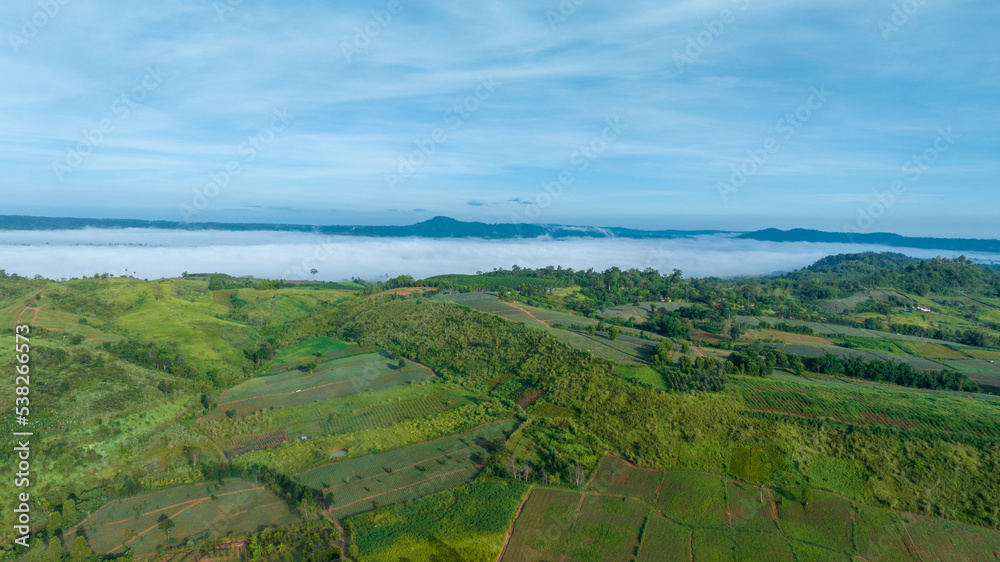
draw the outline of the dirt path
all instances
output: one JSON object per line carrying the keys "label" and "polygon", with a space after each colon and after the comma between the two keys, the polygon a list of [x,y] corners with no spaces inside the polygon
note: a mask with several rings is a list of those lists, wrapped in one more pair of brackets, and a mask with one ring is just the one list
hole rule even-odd
{"label": "dirt path", "polygon": [[[211,499],[211,496],[171,505],[165,508],[160,508],[140,515],[146,515],[161,511],[182,505],[191,504],[170,516],[168,518],[173,519],[179,515],[200,504]],[[105,554],[108,555],[120,548],[124,547],[151,531],[159,527],[159,522],[137,534],[132,538],[125,542],[114,547]],[[262,490],[263,486],[216,495],[216,498],[239,493],[251,491]],[[129,521],[127,519],[114,523]]]}
{"label": "dirt path", "polygon": [[[200,503],[211,498],[211,496],[206,497],[201,497],[176,503],[169,506],[159,508],[139,514],[139,517],[152,514],[192,503]],[[219,497],[252,491],[263,490],[264,486],[244,489],[217,495]],[[128,518],[93,526],[92,528],[97,528],[126,522],[135,518],[134,516]],[[83,525],[86,519],[72,529],[75,533],[77,528]],[[194,485],[199,487],[205,483]],[[97,513],[95,512],[91,517]]]}
{"label": "dirt path", "polygon": [[905,545],[908,549],[912,547],[912,551],[918,561],[923,562],[923,558],[920,554],[905,522],[897,514],[897,518],[906,535],[907,542],[909,543]]}
{"label": "dirt path", "polygon": [[500,562],[503,558],[507,550],[515,527],[525,505],[529,499],[535,487],[532,487],[528,492],[516,511],[516,513],[511,525],[506,534],[502,549],[495,562]]}
{"label": "dirt path", "polygon": [[44,305],[41,305],[37,307],[26,306],[19,314],[15,324],[19,325],[22,323],[22,319],[25,313],[29,310],[33,311],[34,315],[31,321],[30,321],[33,325],[37,320],[39,312]]}
{"label": "dirt path", "polygon": [[[580,499],[577,506],[574,516],[572,524],[569,526],[568,531],[569,533],[575,527],[578,521],[582,508],[585,499],[588,494],[581,492]],[[565,562],[568,554],[563,554],[560,559],[560,562]]]}
{"label": "dirt path", "polygon": [[530,312],[514,303],[504,302],[505,301],[500,301],[521,311],[534,320],[542,324],[547,327],[552,327],[548,323],[540,319]]}
{"label": "dirt path", "polygon": [[[26,305],[19,315],[15,324],[17,325],[21,324],[22,316],[23,318],[24,313],[30,310],[34,311],[34,316],[30,323],[34,324],[37,320],[39,312],[44,305],[43,304],[36,307],[32,307],[28,305]],[[43,296],[48,283],[45,283],[41,288],[38,293],[39,296]],[[40,299],[36,299],[36,303],[37,301]]]}
{"label": "dirt path", "polygon": [[346,557],[347,547],[347,537],[346,533],[344,529],[337,520],[324,513],[323,516],[331,523],[335,526],[340,534],[341,540],[341,558]]}

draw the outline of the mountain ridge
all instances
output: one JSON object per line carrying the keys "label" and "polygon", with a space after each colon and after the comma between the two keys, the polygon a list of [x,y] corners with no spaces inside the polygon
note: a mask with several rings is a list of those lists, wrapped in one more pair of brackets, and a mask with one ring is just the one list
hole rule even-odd
{"label": "mountain ridge", "polygon": [[487,223],[475,221],[462,221],[441,215],[410,225],[316,225],[273,223],[184,222],[176,221],[133,219],[108,219],[14,215],[0,215],[0,231],[78,230],[88,228],[145,228],[171,230],[272,231],[300,232],[347,236],[509,239],[547,237],[558,238],[592,238],[669,239],[715,234],[728,234],[740,239],[774,242],[804,242],[853,244],[950,251],[1000,253],[1000,239],[912,237],[887,232],[861,233],[833,232],[799,228],[785,230],[770,228],[753,231],[707,230],[648,230],[627,228],[523,223]]}

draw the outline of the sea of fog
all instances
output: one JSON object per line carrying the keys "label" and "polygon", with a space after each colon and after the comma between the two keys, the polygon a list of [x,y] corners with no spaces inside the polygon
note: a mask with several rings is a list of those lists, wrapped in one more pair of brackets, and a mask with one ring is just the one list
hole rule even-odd
{"label": "sea of fog", "polygon": [[[474,239],[378,238],[279,232],[180,231],[152,229],[89,229],[60,231],[0,231],[0,269],[26,276],[40,275],[52,279],[80,277],[103,273],[149,279],[178,276],[182,273],[220,272],[238,276],[249,275],[266,278],[311,279],[310,269],[317,268],[316,280],[340,281],[358,278],[374,280],[406,274],[419,279],[444,273],[473,273],[497,268],[561,266],[565,268],[602,270],[616,265],[622,269],[651,267],[666,273],[679,268],[686,277],[755,275],[798,269],[830,254],[866,251],[894,251],[921,258],[958,256],[956,252],[847,244],[781,243],[737,239],[730,235],[709,235],[663,240],[604,238],[486,240]],[[967,253],[968,258],[998,260],[1000,255]]]}

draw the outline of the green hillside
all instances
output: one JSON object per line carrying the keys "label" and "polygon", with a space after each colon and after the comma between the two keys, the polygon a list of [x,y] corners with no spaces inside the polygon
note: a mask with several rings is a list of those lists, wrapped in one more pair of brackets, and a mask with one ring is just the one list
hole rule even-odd
{"label": "green hillside", "polygon": [[[995,556],[1000,544],[1000,355],[995,314],[1000,308],[998,275],[960,261],[917,261],[897,255],[861,254],[826,258],[810,268],[782,276],[728,280],[685,279],[680,272],[524,270],[336,287],[207,275],[149,281],[109,277],[63,281],[0,276],[0,359],[10,373],[26,362],[31,374],[28,424],[5,420],[4,460],[14,466],[13,432],[31,430],[33,471],[31,559],[74,551],[113,557],[255,556],[264,560],[543,560],[761,559],[982,559]],[[4,558],[18,558],[11,513],[4,512]],[[27,343],[14,335],[18,324],[30,327]],[[416,286],[433,290],[382,292]]]}

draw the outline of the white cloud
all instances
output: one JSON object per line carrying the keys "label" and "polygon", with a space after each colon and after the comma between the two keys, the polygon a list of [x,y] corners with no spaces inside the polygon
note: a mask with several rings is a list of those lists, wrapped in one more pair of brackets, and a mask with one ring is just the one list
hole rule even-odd
{"label": "white cloud", "polygon": [[[536,268],[551,265],[578,270],[602,270],[615,266],[623,269],[652,267],[664,273],[679,268],[689,277],[754,275],[801,268],[829,254],[864,251],[896,251],[919,257],[949,256],[958,253],[932,250],[915,250],[841,244],[776,243],[736,239],[724,234],[664,240],[643,240],[618,238],[530,239],[504,240],[350,237],[280,232],[177,231],[146,229],[91,229],[68,231],[0,232],[0,268],[23,275],[39,274],[52,279],[89,276],[95,273],[132,274],[140,278],[178,277],[182,272],[215,272],[271,278],[308,278],[311,267],[319,269],[318,279],[338,281],[353,278],[380,279],[405,274],[418,278],[450,273],[470,273],[514,266]],[[965,253],[970,257],[996,259],[1000,256]]]}

